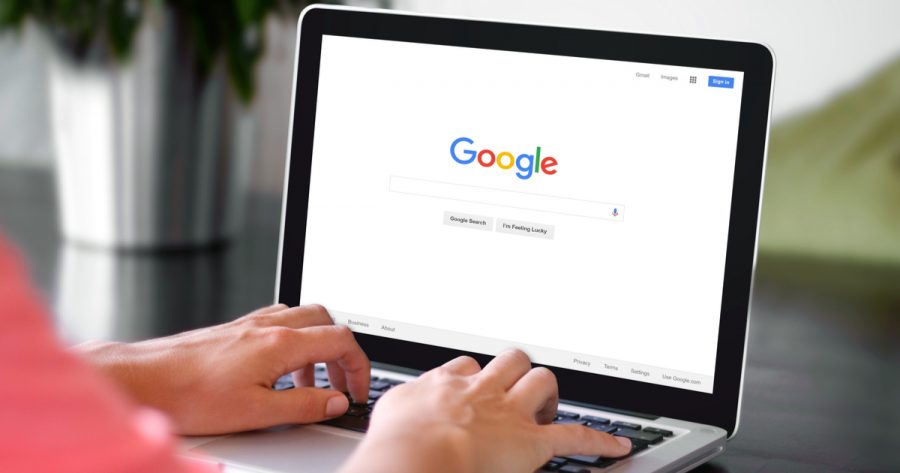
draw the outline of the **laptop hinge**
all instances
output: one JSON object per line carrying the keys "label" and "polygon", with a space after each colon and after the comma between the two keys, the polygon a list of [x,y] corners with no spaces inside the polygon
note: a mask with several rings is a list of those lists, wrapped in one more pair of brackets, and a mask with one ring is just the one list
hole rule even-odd
{"label": "laptop hinge", "polygon": [[[658,419],[660,416],[637,412],[604,406],[588,403],[562,399],[561,402],[582,407],[606,411],[634,417],[652,420]],[[395,365],[377,362],[372,362],[372,366],[376,368],[416,376],[420,375],[422,371]]]}
{"label": "laptop hinge", "polygon": [[563,399],[559,402],[587,408],[601,410],[629,416],[651,420],[656,420],[661,416],[643,413],[627,410],[605,406],[595,404]]}

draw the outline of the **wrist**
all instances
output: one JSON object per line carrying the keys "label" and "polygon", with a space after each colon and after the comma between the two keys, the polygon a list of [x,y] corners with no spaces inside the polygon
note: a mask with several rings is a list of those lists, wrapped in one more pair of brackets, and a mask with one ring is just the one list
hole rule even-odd
{"label": "wrist", "polygon": [[135,385],[135,367],[130,355],[130,348],[129,344],[118,342],[93,341],[83,343],[74,347],[90,365],[134,399],[140,402],[140,397]]}
{"label": "wrist", "polygon": [[471,460],[469,436],[461,429],[445,425],[433,425],[431,426],[405,426],[401,429],[370,430],[361,444],[341,471],[345,473],[370,472],[386,472],[399,473],[428,471],[433,473],[468,472],[473,471],[473,465]]}

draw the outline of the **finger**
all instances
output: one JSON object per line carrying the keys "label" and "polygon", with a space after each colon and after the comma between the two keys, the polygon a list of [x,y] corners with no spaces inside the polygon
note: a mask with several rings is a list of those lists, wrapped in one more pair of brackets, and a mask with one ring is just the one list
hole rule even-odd
{"label": "finger", "polygon": [[541,433],[548,444],[552,446],[554,456],[563,456],[579,454],[584,455],[597,455],[609,458],[621,457],[631,452],[631,441],[624,437],[617,437],[579,425],[561,425],[553,424],[540,427]]}
{"label": "finger", "polygon": [[[348,392],[347,377],[345,373],[338,363],[334,362],[327,362],[326,367],[330,383],[332,388],[342,392]],[[358,400],[355,396],[353,400]]]}
{"label": "finger", "polygon": [[304,306],[285,308],[278,311],[272,311],[259,314],[255,317],[256,323],[260,326],[280,326],[298,329],[312,326],[333,325],[333,321],[325,308],[320,305],[308,305]]}
{"label": "finger", "polygon": [[468,376],[476,374],[481,371],[481,368],[477,361],[473,358],[468,356],[460,356],[449,361],[442,366],[443,369],[448,372],[464,376]]}
{"label": "finger", "polygon": [[261,322],[265,320],[268,315],[288,308],[287,305],[279,303],[257,309],[235,320],[234,323],[247,323],[258,326],[264,326]]}
{"label": "finger", "polygon": [[285,304],[281,303],[276,303],[278,304],[274,304],[264,307],[260,308],[248,314],[249,315],[271,313],[276,312],[287,309],[289,307]]}
{"label": "finger", "polygon": [[296,387],[315,387],[315,381],[314,374],[315,370],[314,365],[310,364],[300,368],[292,373],[292,379]]}
{"label": "finger", "polygon": [[512,402],[521,407],[527,412],[534,415],[535,421],[540,424],[549,424],[555,417],[559,401],[558,386],[555,375],[548,369],[543,367],[538,367],[531,370],[515,383],[509,391],[509,395]]}
{"label": "finger", "polygon": [[[330,325],[304,328],[299,330],[276,327],[267,329],[272,341],[270,345],[273,360],[280,360],[284,365],[281,372],[293,372],[307,365],[322,362],[335,363],[343,373],[336,372],[335,376],[345,380],[346,385],[354,399],[364,403],[367,398],[370,378],[370,362],[356,341],[352,333],[347,327]],[[335,389],[340,389],[339,384]]]}
{"label": "finger", "polygon": [[531,365],[527,356],[521,350],[510,350],[500,354],[487,364],[478,376],[479,382],[489,384],[507,391],[517,381],[531,369]]}
{"label": "finger", "polygon": [[349,401],[345,395],[335,390],[303,387],[281,391],[267,391],[258,406],[255,413],[261,424],[258,428],[291,423],[312,423],[340,416],[346,412],[349,406]]}

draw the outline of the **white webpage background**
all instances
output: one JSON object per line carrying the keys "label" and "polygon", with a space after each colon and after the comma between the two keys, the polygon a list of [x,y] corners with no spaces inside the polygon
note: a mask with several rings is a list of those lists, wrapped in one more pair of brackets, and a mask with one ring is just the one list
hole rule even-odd
{"label": "white webpage background", "polygon": [[[713,376],[714,370],[742,83],[742,73],[717,71],[736,80],[734,89],[707,88],[707,71],[678,67],[328,36],[323,39],[300,304],[320,303],[332,310],[505,340],[512,346],[527,344]],[[394,193],[388,191],[391,175],[623,204],[626,210],[623,223]],[[472,148],[533,154],[536,146],[558,160],[557,173],[520,180],[510,171],[455,163],[449,153],[451,142],[462,135],[475,140]],[[556,226],[551,240],[443,225],[446,210]],[[660,80],[658,74],[677,74],[678,82]],[[687,72],[698,74],[698,84],[688,84]],[[634,72],[650,72],[650,79],[638,79]],[[541,363],[540,354],[530,353],[535,362]]]}

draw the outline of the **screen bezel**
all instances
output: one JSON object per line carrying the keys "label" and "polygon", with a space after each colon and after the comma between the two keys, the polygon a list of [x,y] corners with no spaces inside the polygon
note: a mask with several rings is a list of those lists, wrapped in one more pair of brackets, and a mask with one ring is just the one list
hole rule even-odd
{"label": "screen bezel", "polygon": [[[322,35],[345,36],[444,45],[736,71],[744,74],[717,350],[712,394],[548,366],[557,375],[561,397],[575,402],[680,419],[718,426],[734,434],[738,420],[752,275],[755,262],[757,231],[767,138],[774,60],[768,47],[753,43],[604,31],[403,14],[394,12],[316,6],[305,9],[300,18],[294,82],[291,125],[286,170],[276,300],[291,306],[299,304],[315,120]],[[356,339],[373,361],[414,370],[428,370],[460,355],[471,355],[484,364],[491,358],[482,354],[358,333]]]}

